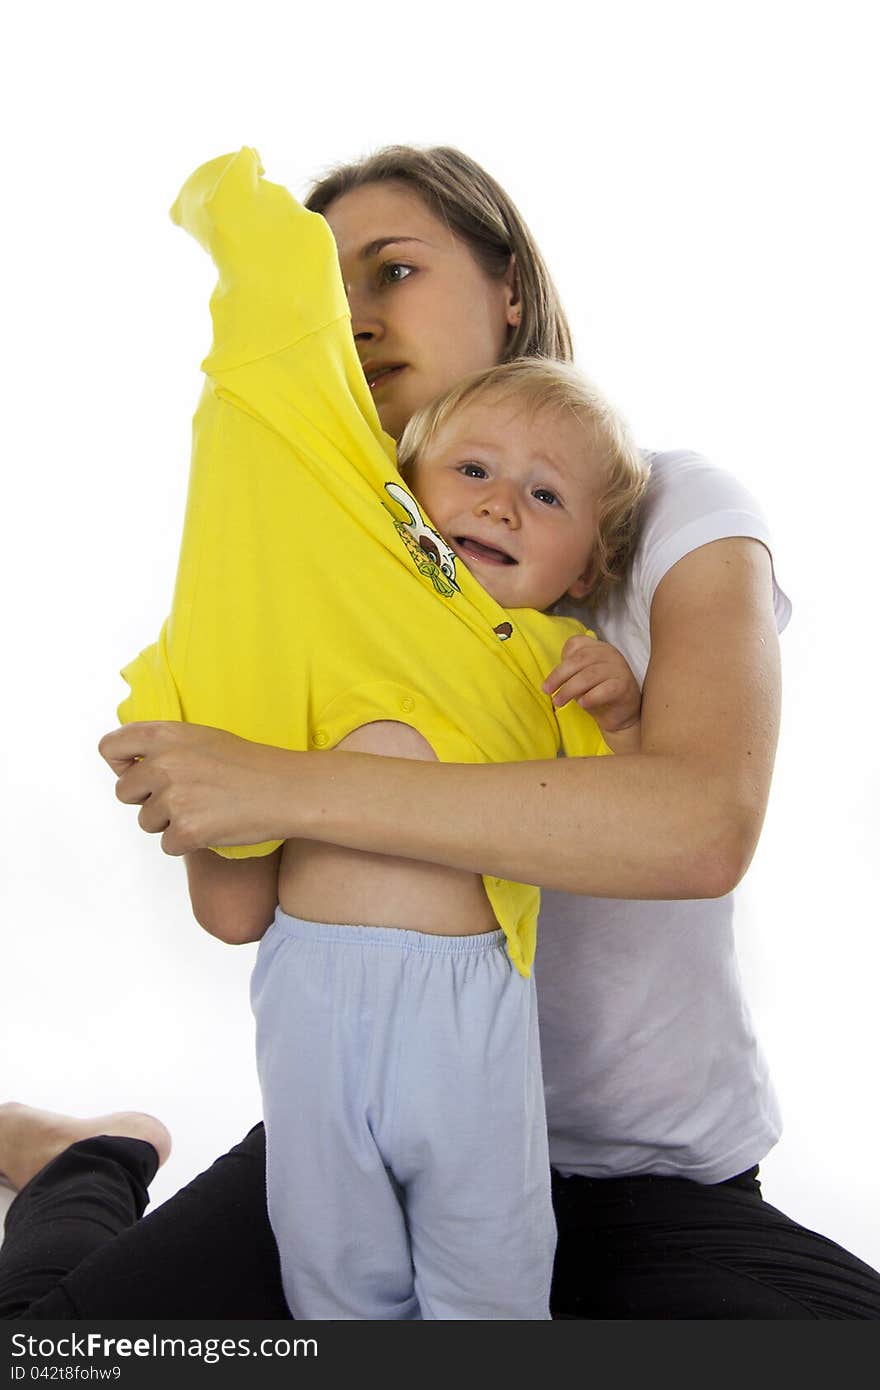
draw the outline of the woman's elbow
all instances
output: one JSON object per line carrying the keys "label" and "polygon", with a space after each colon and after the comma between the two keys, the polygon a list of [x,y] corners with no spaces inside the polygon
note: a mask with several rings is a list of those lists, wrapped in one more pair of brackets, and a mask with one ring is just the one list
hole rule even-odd
{"label": "woman's elbow", "polygon": [[691,860],[688,896],[694,898],[721,898],[733,891],[742,880],[751,863],[759,837],[764,815],[764,805],[757,806],[749,800],[741,801],[733,798],[720,807],[718,817],[703,824],[699,843]]}
{"label": "woman's elbow", "polygon": [[743,863],[737,855],[725,853],[721,848],[704,854],[695,859],[692,865],[685,896],[689,899],[707,899],[724,897],[733,891],[742,879],[748,866],[747,862]]}

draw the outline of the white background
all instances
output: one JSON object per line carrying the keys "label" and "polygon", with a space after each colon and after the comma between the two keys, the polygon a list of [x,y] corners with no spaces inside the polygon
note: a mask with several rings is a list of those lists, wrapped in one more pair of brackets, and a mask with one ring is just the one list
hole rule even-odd
{"label": "white background", "polygon": [[166,858],[113,797],[112,778],[94,750],[125,690],[114,672],[155,635],[169,603],[187,478],[189,422],[208,339],[209,264],[165,215],[181,181],[198,162],[246,143],[259,147],[269,175],[300,193],[323,168],[389,142],[457,144],[487,166],[519,202],[553,271],[573,324],[580,361],[621,405],[646,446],[696,448],[737,473],[760,497],[775,533],[777,572],[796,608],[784,640],[785,716],[772,800],[760,849],[744,886],[739,938],[746,988],[781,1094],[788,1130],[762,1167],[768,1199],[880,1267],[880,1202],[877,1197],[878,761],[875,692],[877,445],[874,412],[877,326],[876,75],[864,4],[670,4],[325,6],[309,19],[298,5],[180,3],[173,5],[29,5],[4,39],[3,279],[4,447],[3,915],[0,1092],[80,1114],[134,1105],[160,1114],[175,1133],[176,1152],[153,1186],[162,1200],[258,1119],[247,983],[253,948],[228,949],[204,935],[189,918],[182,863]]}

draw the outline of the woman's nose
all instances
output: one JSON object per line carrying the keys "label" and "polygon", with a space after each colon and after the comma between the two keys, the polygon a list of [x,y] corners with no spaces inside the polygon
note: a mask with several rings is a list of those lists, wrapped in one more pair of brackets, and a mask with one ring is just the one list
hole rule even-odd
{"label": "woman's nose", "polygon": [[351,314],[352,330],[356,342],[368,343],[381,340],[384,333],[384,324],[370,297],[354,290],[353,286],[345,285]]}

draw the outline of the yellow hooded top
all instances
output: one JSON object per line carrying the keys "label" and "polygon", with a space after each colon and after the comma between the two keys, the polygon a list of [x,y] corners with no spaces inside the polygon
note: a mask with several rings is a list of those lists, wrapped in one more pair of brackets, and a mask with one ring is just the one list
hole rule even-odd
{"label": "yellow hooded top", "polygon": [[[399,720],[419,730],[440,760],[479,763],[608,753],[595,721],[574,703],[557,712],[539,687],[569,636],[586,630],[573,620],[499,607],[432,529],[396,470],[394,442],[383,432],[357,356],[332,233],[324,219],[303,209],[288,191],[265,180],[256,151],[245,149],[201,166],[185,184],[170,214],[211,253],[220,275],[211,302],[215,341],[202,367],[207,379],[195,417],[190,482],[172,610],[157,640],[122,671],[131,691],[118,710],[121,722],[170,718],[222,728],[250,740],[292,749],[330,749],[357,727],[376,720]],[[485,887],[517,968],[527,975],[533,958],[539,893],[533,887],[485,877]],[[228,858],[266,854],[275,843],[218,850]]]}

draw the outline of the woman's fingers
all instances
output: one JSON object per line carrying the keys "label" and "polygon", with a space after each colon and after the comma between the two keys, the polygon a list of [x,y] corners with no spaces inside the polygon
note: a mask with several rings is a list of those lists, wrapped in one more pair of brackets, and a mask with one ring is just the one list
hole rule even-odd
{"label": "woman's fingers", "polygon": [[161,846],[164,853],[170,856],[180,857],[194,849],[203,849],[208,847],[201,844],[198,840],[184,833],[179,825],[167,821],[162,835]]}
{"label": "woman's fingers", "polygon": [[151,796],[143,805],[138,815],[138,823],[143,830],[152,834],[164,832],[170,824],[170,818],[165,809],[164,804],[159,798]]}
{"label": "woman's fingers", "polygon": [[164,795],[168,781],[158,756],[167,741],[163,734],[166,725],[157,722],[134,724],[116,729],[102,738],[98,746],[100,754],[117,775],[115,795],[122,804],[142,806],[137,819],[140,826],[147,833],[162,833],[169,826],[170,818]]}
{"label": "woman's fingers", "polygon": [[104,735],[99,742],[98,751],[114,772],[118,775],[134,762],[145,757],[163,743],[167,737],[167,731],[176,727],[172,721],[135,722],[121,727]]}
{"label": "woman's fingers", "polygon": [[158,788],[158,770],[152,762],[142,760],[131,763],[122,763],[123,770],[118,774],[115,792],[117,799],[125,804],[134,805],[144,803]]}
{"label": "woman's fingers", "polygon": [[101,755],[117,775],[116,796],[122,803],[141,806],[137,822],[146,833],[161,834],[163,851],[176,855],[212,845],[258,844],[265,840],[286,838],[274,829],[275,821],[288,822],[289,783],[292,767],[289,753],[248,741],[212,727],[172,721],[158,721],[127,725],[108,734],[98,744]]}

